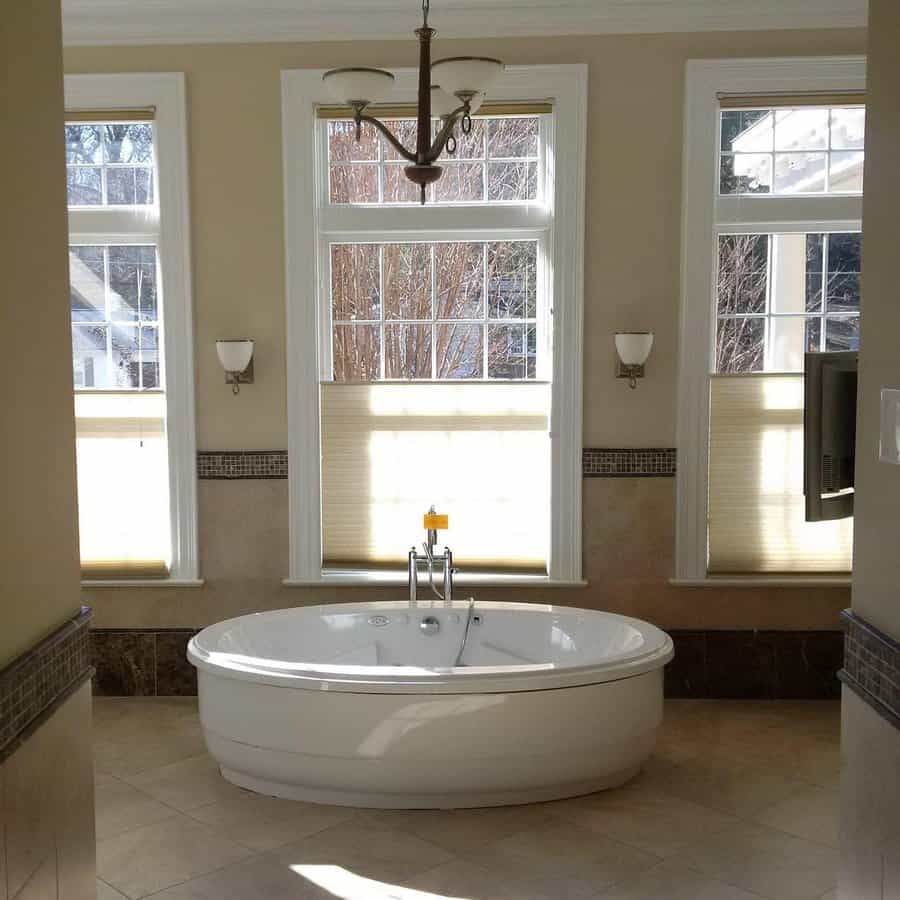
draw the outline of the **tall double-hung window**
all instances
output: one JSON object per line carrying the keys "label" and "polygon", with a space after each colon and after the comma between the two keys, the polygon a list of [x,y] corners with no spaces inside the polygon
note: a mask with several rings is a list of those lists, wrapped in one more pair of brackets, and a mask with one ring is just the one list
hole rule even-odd
{"label": "tall double-hung window", "polygon": [[[373,127],[364,124],[358,141],[349,110],[318,104],[320,73],[285,72],[288,290],[292,502],[292,580],[303,581],[384,576],[402,569],[408,548],[422,538],[422,515],[433,505],[451,518],[443,538],[467,574],[571,581],[580,579],[577,464],[580,421],[580,351],[581,284],[579,187],[583,173],[583,122],[577,101],[583,78],[581,67],[552,67],[542,94],[539,80],[522,74],[516,97],[482,105],[469,135],[458,133],[456,152],[441,159],[442,178],[429,188],[425,207],[403,172],[405,163]],[[415,145],[415,109],[401,104],[378,113],[407,146]],[[575,130],[560,134],[559,108]],[[573,168],[559,172],[559,153]],[[312,161],[299,155],[311,147]]]}
{"label": "tall double-hung window", "polygon": [[851,570],[852,520],[806,523],[803,494],[803,370],[805,353],[859,349],[861,235],[865,118],[861,60],[829,61],[775,60],[724,65],[716,62],[689,64],[687,127],[680,428],[679,577],[691,580],[713,576],[762,577],[845,576]]}
{"label": "tall double-hung window", "polygon": [[83,580],[100,582],[141,579],[189,581],[196,578],[193,469],[193,421],[191,387],[189,290],[187,268],[184,150],[184,112],[180,79],[176,76],[73,76],[66,80],[67,110],[64,129],[70,238],[69,255],[73,379],[75,404],[80,548]]}

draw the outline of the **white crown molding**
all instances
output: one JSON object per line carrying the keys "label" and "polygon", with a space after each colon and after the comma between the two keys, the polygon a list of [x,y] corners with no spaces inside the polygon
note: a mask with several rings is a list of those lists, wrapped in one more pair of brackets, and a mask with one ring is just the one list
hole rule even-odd
{"label": "white crown molding", "polygon": [[[68,45],[86,45],[227,42],[364,40],[409,38],[418,23],[418,4],[405,0],[63,0],[63,41]],[[442,37],[482,37],[817,28],[842,28],[866,26],[867,0],[638,0],[443,0],[432,10],[432,22]]]}

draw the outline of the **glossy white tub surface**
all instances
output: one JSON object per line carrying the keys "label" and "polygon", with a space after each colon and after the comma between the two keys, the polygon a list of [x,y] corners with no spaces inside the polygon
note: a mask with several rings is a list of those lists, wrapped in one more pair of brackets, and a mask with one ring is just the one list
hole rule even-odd
{"label": "glossy white tub surface", "polygon": [[[198,669],[200,713],[207,745],[228,781],[262,793],[314,802],[381,808],[442,808],[514,804],[562,798],[616,786],[633,777],[652,750],[662,715],[662,668],[674,655],[670,636],[646,622],[609,613],[549,605],[477,602],[461,666],[454,665],[465,627],[466,604],[378,602],[313,606],[244,616],[212,625],[191,639],[187,656]],[[440,622],[437,634],[423,634],[419,623],[429,615]]]}

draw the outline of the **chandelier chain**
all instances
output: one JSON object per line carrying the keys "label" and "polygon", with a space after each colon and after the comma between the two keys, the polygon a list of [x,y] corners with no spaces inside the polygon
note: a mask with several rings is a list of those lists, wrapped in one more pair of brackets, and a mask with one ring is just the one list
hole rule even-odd
{"label": "chandelier chain", "polygon": [[428,27],[428,22],[429,8],[430,4],[429,0],[423,0],[422,4],[423,20],[423,27]]}

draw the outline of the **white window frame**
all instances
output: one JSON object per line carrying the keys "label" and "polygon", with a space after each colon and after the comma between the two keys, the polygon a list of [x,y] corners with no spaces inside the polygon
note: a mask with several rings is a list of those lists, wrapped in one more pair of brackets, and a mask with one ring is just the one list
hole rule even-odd
{"label": "white window frame", "polygon": [[[547,239],[553,317],[551,443],[552,468],[550,557],[547,576],[459,576],[463,583],[583,585],[581,560],[583,267],[587,70],[586,65],[508,67],[489,94],[492,101],[552,100],[554,113],[548,129],[543,178],[545,196],[552,205],[553,220],[543,204],[486,204],[478,211],[493,240],[502,231],[511,237]],[[322,82],[323,70],[282,70],[282,108],[285,208],[290,524],[290,570],[285,585],[403,583],[406,579],[385,573],[327,574],[322,571],[319,381],[323,354],[330,353],[330,340],[322,342],[318,302],[322,279],[327,277],[316,235],[340,234],[342,240],[354,240],[353,225],[366,216],[394,241],[415,240],[419,231],[409,229],[409,207],[378,206],[349,209],[325,205],[319,158],[323,147],[317,139],[316,106],[334,103]],[[416,214],[432,240],[481,239],[464,205],[420,207]],[[398,102],[413,102],[416,95],[417,71],[397,70],[394,98]],[[410,536],[397,535],[399,546],[406,546]]]}
{"label": "white window frame", "polygon": [[113,110],[154,107],[155,205],[140,209],[146,229],[142,234],[124,226],[124,217],[133,218],[134,214],[115,207],[78,208],[76,212],[78,226],[69,228],[72,243],[130,243],[151,242],[157,244],[161,283],[164,359],[172,556],[168,578],[82,580],[84,587],[199,586],[197,536],[196,435],[195,429],[192,300],[190,261],[189,199],[185,81],[183,73],[65,75],[65,109]]}
{"label": "white window frame", "polygon": [[707,533],[709,406],[709,378],[714,366],[714,324],[716,320],[715,274],[718,234],[736,225],[752,233],[859,231],[862,218],[862,196],[842,194],[806,196],[719,194],[719,94],[754,94],[865,91],[865,56],[688,61],[686,69],[683,176],[680,338],[677,446],[678,445],[675,584],[702,586],[779,585],[800,587],[814,585],[850,585],[849,576],[711,576],[707,574]]}

